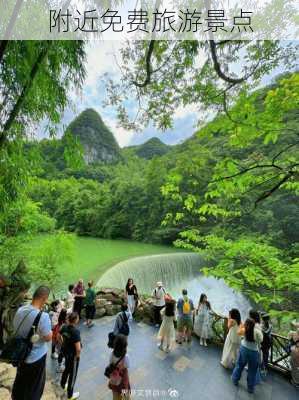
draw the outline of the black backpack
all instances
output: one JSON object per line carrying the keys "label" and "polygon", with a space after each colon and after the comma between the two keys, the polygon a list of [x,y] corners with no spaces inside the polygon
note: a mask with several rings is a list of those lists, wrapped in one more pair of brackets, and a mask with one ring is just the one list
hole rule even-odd
{"label": "black backpack", "polygon": [[38,326],[42,314],[42,310],[38,313],[28,333],[26,338],[17,337],[19,330],[26,319],[32,312],[31,310],[22,320],[17,329],[13,337],[9,340],[7,342],[4,346],[0,356],[0,360],[6,363],[12,364],[15,367],[17,367],[24,362],[27,357],[30,353],[32,349],[33,345],[31,341],[31,338]]}
{"label": "black backpack", "polygon": [[119,333],[124,335],[127,336],[129,335],[130,331],[129,325],[128,322],[128,318],[124,311],[120,316],[122,320],[122,325],[119,331]]}

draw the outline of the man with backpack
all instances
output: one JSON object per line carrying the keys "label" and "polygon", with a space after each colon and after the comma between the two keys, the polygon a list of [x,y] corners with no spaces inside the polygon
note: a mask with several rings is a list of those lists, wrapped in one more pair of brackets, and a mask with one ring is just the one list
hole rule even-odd
{"label": "man with backpack", "polygon": [[13,323],[15,332],[15,336],[26,339],[27,338],[30,345],[30,349],[26,359],[18,364],[16,377],[13,385],[12,394],[12,400],[40,400],[43,394],[46,378],[46,358],[48,349],[47,344],[52,338],[52,333],[50,317],[46,312],[41,311],[48,300],[50,289],[44,286],[40,286],[33,294],[32,303],[19,308],[15,316]]}
{"label": "man with backpack", "polygon": [[177,342],[181,345],[183,341],[186,337],[188,343],[191,343],[191,338],[193,327],[193,317],[194,305],[192,300],[188,297],[188,293],[186,289],[182,289],[182,297],[178,301],[177,305],[178,317],[178,333]]}
{"label": "man with backpack", "polygon": [[152,293],[152,297],[154,300],[153,306],[154,308],[154,322],[156,327],[160,326],[162,322],[161,315],[161,311],[165,306],[165,298],[166,292],[164,287],[163,286],[162,282],[157,282],[156,287],[153,291]]}
{"label": "man with backpack", "polygon": [[64,390],[67,383],[67,391],[68,399],[79,399],[79,392],[74,393],[74,387],[77,375],[79,365],[81,349],[81,341],[80,332],[76,326],[78,325],[79,321],[79,316],[77,312],[73,312],[68,316],[68,320],[67,324],[63,325],[60,331],[59,338],[62,347],[61,348],[63,355],[65,358],[65,368],[62,375],[61,382],[61,386]]}
{"label": "man with backpack", "polygon": [[128,305],[126,303],[121,306],[121,311],[117,314],[113,331],[113,335],[116,336],[120,334],[127,336],[129,336],[130,330],[128,322],[131,316],[130,312],[128,308]]}

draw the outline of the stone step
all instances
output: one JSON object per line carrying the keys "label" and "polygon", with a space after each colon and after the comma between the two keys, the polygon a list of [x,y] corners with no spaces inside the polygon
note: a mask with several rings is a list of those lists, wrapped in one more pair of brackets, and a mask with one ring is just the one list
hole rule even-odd
{"label": "stone step", "polygon": [[9,390],[11,390],[15,377],[16,372],[16,368],[9,364],[1,363],[0,366],[0,387],[3,387]]}
{"label": "stone step", "polygon": [[[10,400],[12,395],[10,395],[15,377],[16,372],[16,368],[15,368],[9,364],[4,363],[0,363],[0,400]],[[63,400],[67,399],[67,397],[63,390],[59,387],[51,380],[47,380],[42,400]]]}
{"label": "stone step", "polygon": [[1,388],[0,386],[0,399],[3,400],[11,400],[11,396],[9,390],[5,388]]}

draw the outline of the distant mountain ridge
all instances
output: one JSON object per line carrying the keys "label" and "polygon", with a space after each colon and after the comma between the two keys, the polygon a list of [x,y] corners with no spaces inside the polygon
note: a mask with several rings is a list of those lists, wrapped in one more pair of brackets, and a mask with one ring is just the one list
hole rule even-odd
{"label": "distant mountain ridge", "polygon": [[113,134],[103,121],[100,115],[95,110],[90,108],[83,111],[70,123],[65,132],[71,133],[82,144],[84,151],[83,156],[86,164],[90,164],[100,162],[105,162],[107,163],[114,162],[120,159],[120,148]]}
{"label": "distant mountain ridge", "polygon": [[123,151],[124,154],[132,154],[136,155],[141,158],[147,159],[151,159],[156,156],[162,156],[169,152],[172,147],[162,142],[159,138],[155,137],[152,137],[152,138],[148,140],[144,143],[140,145],[129,146],[124,148]]}

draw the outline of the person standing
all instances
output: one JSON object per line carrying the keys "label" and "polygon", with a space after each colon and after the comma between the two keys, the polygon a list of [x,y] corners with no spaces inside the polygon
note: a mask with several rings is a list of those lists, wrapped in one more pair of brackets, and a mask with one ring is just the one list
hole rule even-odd
{"label": "person standing", "polygon": [[121,307],[121,311],[117,314],[115,322],[113,331],[114,337],[120,334],[127,336],[129,335],[130,330],[128,322],[131,316],[131,315],[128,309],[128,305],[124,303]]}
{"label": "person standing", "polygon": [[129,370],[129,359],[127,353],[127,337],[121,334],[116,336],[114,343],[113,350],[110,357],[110,365],[114,366],[114,370],[109,378],[108,387],[112,390],[113,396],[113,400],[124,400],[130,398],[130,386],[128,368]]}
{"label": "person standing", "polygon": [[74,293],[74,285],[72,284],[71,283],[68,287],[68,289],[66,301],[66,305],[67,313],[69,314],[73,312],[74,304],[75,300]]}
{"label": "person standing", "polygon": [[89,327],[93,326],[93,321],[96,309],[95,305],[96,299],[96,293],[93,287],[93,281],[89,281],[88,284],[88,288],[86,291],[85,303],[86,319],[86,323],[87,327]]}
{"label": "person standing", "polygon": [[[255,321],[255,325],[254,329],[257,330],[257,329],[261,331],[262,334],[261,319],[261,317],[259,311],[252,309],[249,312],[249,318],[253,319]],[[260,342],[258,347],[259,351],[259,367],[257,371],[256,382],[256,384],[260,384],[262,381],[262,375],[261,371],[262,365],[262,355],[261,344]]]}
{"label": "person standing", "polygon": [[65,368],[62,374],[61,381],[61,386],[64,390],[67,383],[67,391],[68,399],[75,399],[79,398],[79,392],[74,393],[74,387],[78,371],[79,364],[80,360],[81,348],[81,341],[80,332],[77,328],[79,321],[79,316],[77,312],[72,312],[68,317],[67,324],[63,325],[60,331],[60,339],[62,346],[62,351],[65,358]]}
{"label": "person standing", "polygon": [[85,290],[84,286],[83,281],[84,280],[80,279],[77,284],[74,288],[74,304],[73,311],[78,313],[79,319],[81,319],[81,313],[83,306],[83,301],[85,297]]}
{"label": "person standing", "polygon": [[166,302],[164,310],[162,311],[163,317],[162,323],[159,330],[158,335],[158,339],[160,339],[159,349],[160,348],[163,352],[164,348],[164,344],[166,344],[166,347],[165,352],[167,353],[170,351],[171,347],[175,340],[175,331],[174,327],[175,315],[175,300],[170,300]]}
{"label": "person standing", "polygon": [[161,324],[161,311],[165,306],[165,298],[166,292],[164,287],[163,286],[162,282],[158,281],[160,282],[157,282],[156,287],[153,291],[152,293],[152,297],[154,300],[154,305],[153,303],[154,309],[154,322],[156,327],[159,327]]}
{"label": "person standing", "polygon": [[132,278],[129,278],[127,282],[125,290],[128,306],[130,312],[133,318],[133,314],[137,305],[138,298],[138,294],[137,289]]}
{"label": "person standing", "polygon": [[63,308],[60,312],[55,324],[53,326],[53,318],[52,321],[52,340],[51,357],[54,359],[58,359],[59,355],[60,347],[58,341],[58,334],[63,324],[65,324],[67,315],[67,310]]}
{"label": "person standing", "polygon": [[66,309],[62,309],[59,316],[58,320],[58,324],[56,326],[53,331],[53,337],[55,338],[56,344],[56,350],[58,354],[58,365],[56,371],[57,373],[63,372],[64,368],[62,366],[62,362],[64,357],[61,346],[61,343],[59,339],[60,337],[60,331],[63,325],[67,324],[67,311]]}
{"label": "person standing", "polygon": [[291,374],[291,383],[297,388],[299,388],[299,340],[298,340],[291,346],[290,351],[290,356]]}
{"label": "person standing", "polygon": [[211,335],[211,306],[208,300],[206,295],[202,292],[199,302],[198,307],[196,311],[196,315],[194,325],[194,331],[200,338],[200,345],[208,346],[207,345],[207,339],[209,339]]}
{"label": "person standing", "polygon": [[261,365],[262,372],[264,376],[267,374],[269,357],[270,350],[272,343],[272,325],[270,321],[270,317],[268,313],[263,313],[262,316],[262,320],[261,327],[263,335],[263,341],[261,342],[262,360],[262,367]]}
{"label": "person standing", "polygon": [[228,333],[226,337],[224,346],[222,356],[221,362],[222,366],[229,369],[233,367],[236,363],[237,358],[241,342],[241,338],[238,334],[238,330],[241,323],[241,318],[240,313],[238,309],[233,309],[229,311],[228,326]]}
{"label": "person standing", "polygon": [[58,355],[55,349],[56,349],[56,343],[55,345],[56,340],[55,333],[54,335],[54,330],[58,323],[59,316],[63,308],[63,303],[59,301],[61,300],[55,300],[55,301],[51,303],[51,310],[49,313],[52,329],[52,343],[51,358],[56,359],[58,358]]}
{"label": "person standing", "polygon": [[178,335],[177,342],[181,345],[183,341],[186,337],[187,342],[190,343],[192,334],[193,326],[193,317],[194,305],[192,300],[188,296],[187,289],[182,289],[182,297],[178,301],[177,305],[178,317]]}
{"label": "person standing", "polygon": [[52,333],[50,317],[46,312],[41,311],[48,300],[50,291],[49,287],[41,286],[35,290],[33,296],[32,303],[19,308],[14,318],[13,325],[15,331],[18,331],[18,336],[25,338],[27,337],[33,325],[36,324],[34,335],[32,338],[33,343],[32,348],[24,363],[22,363],[18,366],[16,375],[12,390],[12,400],[40,400],[43,394],[46,378],[46,372],[47,342],[51,341],[52,337]]}
{"label": "person standing", "polygon": [[254,389],[257,382],[257,377],[260,360],[259,349],[261,343],[263,339],[263,335],[260,329],[255,328],[255,321],[251,318],[249,318],[245,321],[244,328],[242,326],[238,334],[244,334],[244,338],[241,340],[241,344],[239,353],[235,367],[232,374],[232,380],[235,385],[238,386],[239,381],[241,378],[242,373],[246,365],[248,365],[247,384],[247,389],[249,393],[254,393]]}

